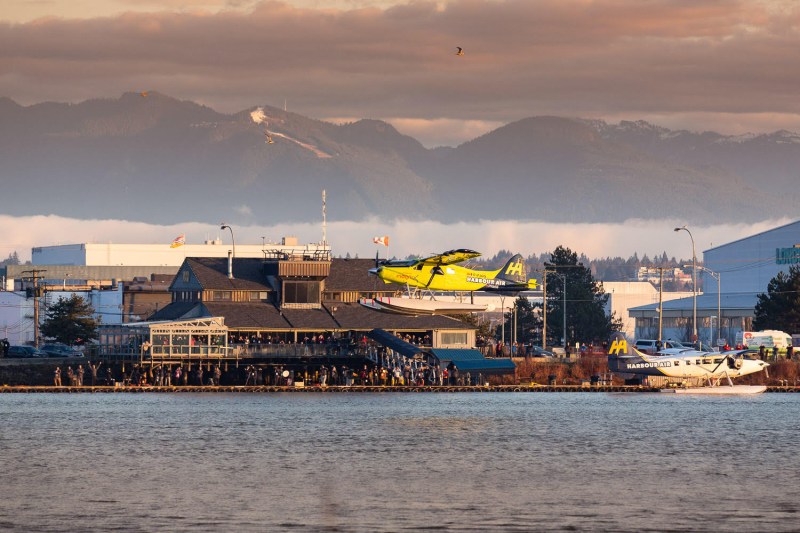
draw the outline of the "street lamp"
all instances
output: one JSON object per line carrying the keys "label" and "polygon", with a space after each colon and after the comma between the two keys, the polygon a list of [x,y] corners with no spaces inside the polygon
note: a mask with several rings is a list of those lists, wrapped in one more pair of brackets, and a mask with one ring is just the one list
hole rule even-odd
{"label": "street lamp", "polygon": [[501,302],[501,345],[504,349],[505,334],[504,333],[505,320],[504,311],[504,302],[505,296],[501,296],[500,298]]}
{"label": "street lamp", "polygon": [[562,278],[563,284],[563,347],[566,353],[567,347],[567,311],[566,284],[567,278],[566,274],[559,274]]}
{"label": "street lamp", "polygon": [[233,231],[231,227],[225,223],[221,223],[220,230],[229,229],[231,234],[232,244],[232,251],[230,259],[229,257],[228,274],[228,278],[233,279],[234,278],[233,273],[232,263],[235,258],[235,243]]}
{"label": "street lamp", "polygon": [[232,250],[233,256],[235,259],[235,243],[234,236],[232,228],[228,225],[224,223],[222,223],[220,227],[221,230],[228,229],[230,230],[232,241]]}
{"label": "street lamp", "polygon": [[696,264],[696,253],[695,242],[692,234],[685,224],[685,226],[674,228],[674,232],[685,231],[689,234],[691,240],[692,246],[693,292],[693,336],[692,341],[696,343],[697,341],[697,301],[696,278],[697,265]]}

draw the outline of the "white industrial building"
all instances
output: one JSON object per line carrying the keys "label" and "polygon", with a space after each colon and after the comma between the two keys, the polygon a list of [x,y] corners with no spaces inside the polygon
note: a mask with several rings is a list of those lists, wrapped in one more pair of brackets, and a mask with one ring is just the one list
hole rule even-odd
{"label": "white industrial building", "polygon": [[168,244],[129,244],[107,243],[86,243],[36,247],[32,249],[32,265],[122,266],[168,266],[179,267],[187,257],[227,257],[230,251],[238,258],[264,258],[271,253],[277,251],[299,255],[312,255],[322,250],[330,251],[330,246],[321,244],[297,245],[297,237],[284,237],[280,243],[246,244],[231,245],[231,243],[224,244],[221,239],[209,240],[202,244],[185,244],[174,247]]}
{"label": "white industrial building", "polygon": [[[698,279],[702,279],[703,292],[696,295],[696,305],[698,337],[704,344],[713,345],[726,341],[732,344],[738,332],[751,330],[758,294],[766,293],[769,282],[780,272],[788,273],[791,266],[800,265],[800,220],[761,233],[703,251],[702,267],[697,270]],[[663,306],[662,338],[667,339],[689,340],[692,333],[692,322],[694,311],[694,297],[665,302]],[[635,337],[656,339],[658,332],[658,303],[630,308],[630,314],[636,320]],[[800,332],[785,332],[791,334]]]}
{"label": "white industrial building", "polygon": [[[636,319],[629,314],[629,309],[639,306],[644,306],[653,304],[657,305],[659,301],[659,291],[651,282],[602,282],[604,292],[609,295],[605,308],[605,312],[614,316],[622,321],[622,331],[629,338],[635,338]],[[692,292],[663,292],[661,297],[663,301],[675,300],[691,296]]]}

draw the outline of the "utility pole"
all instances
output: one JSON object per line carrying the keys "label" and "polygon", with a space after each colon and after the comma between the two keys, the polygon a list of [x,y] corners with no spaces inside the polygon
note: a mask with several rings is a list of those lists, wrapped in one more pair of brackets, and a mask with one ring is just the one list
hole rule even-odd
{"label": "utility pole", "polygon": [[567,310],[566,306],[567,302],[566,291],[566,273],[562,274],[563,286],[563,336],[564,334],[563,342],[563,346],[566,353],[567,345]]}
{"label": "utility pole", "polygon": [[546,300],[547,296],[547,271],[545,270],[542,277],[543,279],[543,326],[542,349],[546,351],[547,322],[547,304]]}
{"label": "utility pole", "polygon": [[566,274],[559,274],[557,270],[550,270],[544,269],[543,271],[543,331],[542,348],[546,350],[547,320],[547,274],[550,273],[562,278],[563,282],[563,304],[564,308],[563,327],[563,346],[566,350],[567,342],[566,317]]}
{"label": "utility pole", "polygon": [[39,348],[39,305],[38,275],[41,273],[46,272],[46,270],[34,269],[33,270],[23,271],[22,274],[30,273],[32,274],[34,309],[33,319],[34,323],[34,344],[35,348]]}
{"label": "utility pole", "polygon": [[659,281],[659,303],[658,310],[659,314],[658,337],[658,341],[661,342],[662,340],[663,316],[663,268],[659,268],[659,274],[660,272]]}

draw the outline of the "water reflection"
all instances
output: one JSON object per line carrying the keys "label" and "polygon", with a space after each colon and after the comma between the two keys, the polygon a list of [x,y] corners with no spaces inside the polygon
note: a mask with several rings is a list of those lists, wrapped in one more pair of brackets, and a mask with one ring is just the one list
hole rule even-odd
{"label": "water reflection", "polygon": [[795,530],[799,475],[794,466],[795,420],[800,402],[794,395],[762,395],[756,398],[679,398],[672,395],[574,394],[307,394],[245,395],[0,395],[3,505],[0,509],[0,528],[19,531],[108,530],[387,531],[410,530],[479,531],[525,531],[547,529],[643,531]]}

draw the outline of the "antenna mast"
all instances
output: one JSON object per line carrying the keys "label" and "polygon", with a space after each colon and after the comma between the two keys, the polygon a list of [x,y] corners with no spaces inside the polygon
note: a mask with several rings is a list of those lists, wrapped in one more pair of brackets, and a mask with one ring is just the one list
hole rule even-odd
{"label": "antenna mast", "polygon": [[324,188],[322,191],[322,242],[323,246],[327,246],[326,225],[326,192]]}

